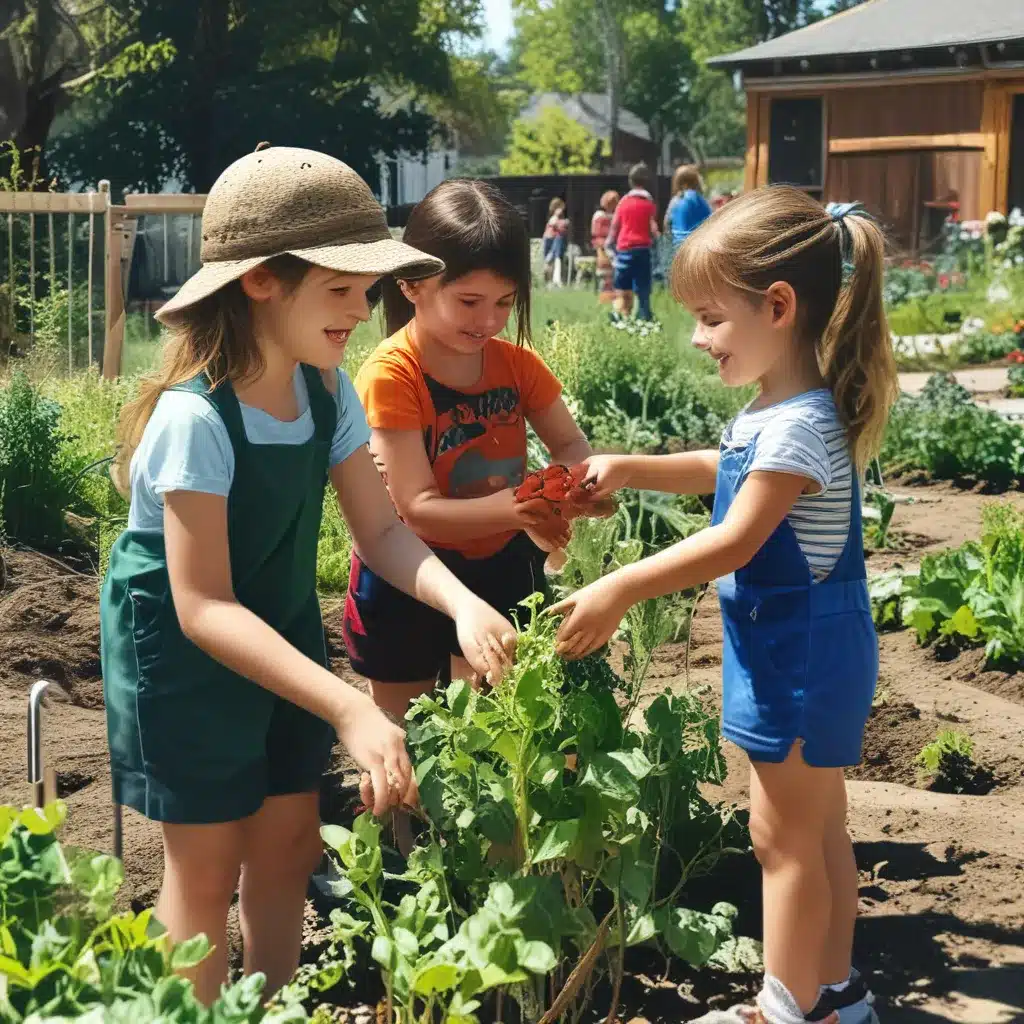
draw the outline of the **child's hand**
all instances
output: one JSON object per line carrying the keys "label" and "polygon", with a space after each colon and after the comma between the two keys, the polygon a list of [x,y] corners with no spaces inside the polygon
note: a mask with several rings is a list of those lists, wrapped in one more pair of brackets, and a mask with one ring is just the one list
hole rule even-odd
{"label": "child's hand", "polygon": [[629,484],[630,475],[627,461],[620,455],[592,455],[582,464],[586,470],[580,486],[586,490],[592,500],[605,499],[615,491]]}
{"label": "child's hand", "polygon": [[571,528],[567,517],[557,503],[539,497],[514,504],[514,508],[517,526],[545,540],[541,546],[548,550],[565,546],[571,537]]}
{"label": "child's hand", "polygon": [[574,659],[581,658],[603,646],[615,632],[629,608],[629,603],[620,592],[618,584],[613,576],[606,576],[583,588],[564,600],[554,605],[548,610],[548,614],[565,616],[557,632],[557,653],[565,658]]}
{"label": "child's hand", "polygon": [[380,818],[388,809],[404,803],[415,804],[418,797],[414,775],[405,745],[405,731],[382,712],[366,694],[356,693],[346,708],[344,716],[335,725],[339,738],[357,764],[366,771],[366,785],[361,785],[361,793],[365,787],[370,798],[363,802]]}
{"label": "child's hand", "polygon": [[[416,808],[418,804],[418,790],[414,776],[411,776],[409,788],[403,793],[398,794],[398,800],[393,799],[398,790],[392,788],[389,794],[389,807],[401,807]],[[360,776],[359,790],[363,808],[356,808],[359,813],[366,809],[373,809],[376,815],[375,805],[376,793],[370,774],[365,772]]]}
{"label": "child's hand", "polygon": [[514,626],[490,606],[474,595],[470,596],[459,606],[454,617],[459,644],[464,657],[478,676],[493,685],[498,685],[514,658],[517,638]]}

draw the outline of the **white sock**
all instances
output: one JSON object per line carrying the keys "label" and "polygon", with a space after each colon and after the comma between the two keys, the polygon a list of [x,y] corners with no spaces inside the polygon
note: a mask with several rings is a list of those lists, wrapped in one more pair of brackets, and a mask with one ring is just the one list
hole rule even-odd
{"label": "white sock", "polygon": [[764,980],[763,987],[757,998],[758,1005],[762,1013],[771,1024],[805,1024],[805,1017],[794,997],[779,979],[766,974]]}
{"label": "white sock", "polygon": [[824,987],[836,992],[841,992],[848,988],[852,980],[852,975],[843,981],[836,983],[830,983],[825,986]]}

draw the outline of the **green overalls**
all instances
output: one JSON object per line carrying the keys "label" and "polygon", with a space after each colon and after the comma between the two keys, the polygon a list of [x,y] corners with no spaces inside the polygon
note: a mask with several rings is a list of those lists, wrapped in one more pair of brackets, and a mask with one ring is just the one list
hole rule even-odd
{"label": "green overalls", "polygon": [[[126,530],[114,544],[101,596],[101,652],[114,799],[157,821],[200,824],[238,820],[257,811],[267,796],[316,790],[336,735],[330,725],[220,664],[182,635],[171,595],[163,533]],[[303,365],[314,427],[313,437],[302,445],[252,444],[246,439],[239,402],[229,381],[211,391],[205,375],[175,388],[204,396],[219,413],[232,444],[236,466],[227,502],[230,565],[236,598],[319,665],[327,665],[323,627],[316,589],[317,544],[337,409],[318,371]]]}

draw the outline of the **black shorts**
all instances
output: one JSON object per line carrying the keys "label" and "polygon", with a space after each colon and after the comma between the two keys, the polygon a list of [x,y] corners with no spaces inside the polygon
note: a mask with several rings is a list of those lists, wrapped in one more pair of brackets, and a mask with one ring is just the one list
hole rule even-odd
{"label": "black shorts", "polygon": [[[450,655],[461,656],[453,620],[400,591],[369,569],[353,550],[349,586],[344,612],[343,631],[350,662],[357,673],[378,682],[406,683],[447,677]],[[519,533],[502,550],[487,558],[471,559],[448,549],[432,549],[461,582],[484,601],[506,616],[517,610],[521,620],[526,610],[518,607],[519,602],[537,590],[549,594],[543,569],[546,556],[525,533]]]}

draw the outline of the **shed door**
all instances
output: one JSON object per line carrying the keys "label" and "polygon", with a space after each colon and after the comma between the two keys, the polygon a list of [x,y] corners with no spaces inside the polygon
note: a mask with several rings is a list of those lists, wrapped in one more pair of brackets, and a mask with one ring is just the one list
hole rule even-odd
{"label": "shed door", "polygon": [[1024,210],[1024,94],[1018,94],[1013,97],[1010,149],[1009,184],[1008,207],[1011,211],[1016,208]]}

